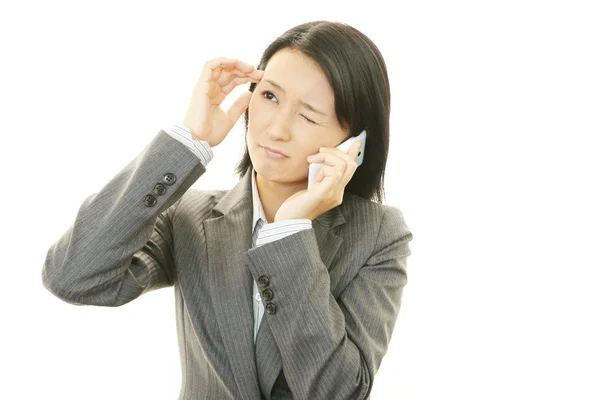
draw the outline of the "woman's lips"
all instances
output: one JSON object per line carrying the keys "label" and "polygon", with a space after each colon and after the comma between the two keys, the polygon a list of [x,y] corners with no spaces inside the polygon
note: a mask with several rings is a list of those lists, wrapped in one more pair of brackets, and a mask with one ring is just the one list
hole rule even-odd
{"label": "woman's lips", "polygon": [[261,147],[265,152],[268,156],[275,158],[281,159],[288,158],[286,155],[270,148],[261,146]]}

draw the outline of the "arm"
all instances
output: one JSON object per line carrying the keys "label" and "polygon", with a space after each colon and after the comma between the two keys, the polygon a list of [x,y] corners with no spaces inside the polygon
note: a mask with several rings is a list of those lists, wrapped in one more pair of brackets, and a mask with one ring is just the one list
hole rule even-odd
{"label": "arm", "polygon": [[[203,143],[191,143],[204,148],[203,157],[198,156],[190,147],[175,137],[174,129],[185,131],[184,126],[173,126],[159,132],[145,149],[98,192],[88,196],[80,207],[73,225],[49,249],[42,270],[42,280],[45,288],[61,299],[72,304],[83,305],[118,306],[126,303],[149,291],[174,284],[174,275],[172,244],[172,218],[182,196],[195,181],[206,171],[206,165],[212,157],[210,147]],[[171,179],[165,177],[172,173]]]}
{"label": "arm", "polygon": [[303,230],[295,234],[248,251],[249,267],[255,279],[264,274],[270,277],[277,304],[277,313],[265,315],[281,355],[285,377],[295,398],[306,399],[319,398],[353,399],[367,399],[371,390],[374,377],[386,352],[399,311],[403,288],[406,283],[406,264],[410,251],[408,243],[413,238],[398,208],[387,207],[382,219],[374,250],[366,263],[336,300],[331,293],[329,274],[321,260],[313,229]]}

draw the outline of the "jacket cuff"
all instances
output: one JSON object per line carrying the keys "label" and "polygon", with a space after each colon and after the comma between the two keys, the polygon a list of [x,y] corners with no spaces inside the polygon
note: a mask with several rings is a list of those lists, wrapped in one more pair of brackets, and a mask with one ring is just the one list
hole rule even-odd
{"label": "jacket cuff", "polygon": [[172,124],[164,127],[163,130],[171,136],[185,145],[199,158],[202,164],[206,167],[213,157],[213,152],[208,142],[200,140],[194,140],[192,137],[191,130],[186,126],[182,124]]}

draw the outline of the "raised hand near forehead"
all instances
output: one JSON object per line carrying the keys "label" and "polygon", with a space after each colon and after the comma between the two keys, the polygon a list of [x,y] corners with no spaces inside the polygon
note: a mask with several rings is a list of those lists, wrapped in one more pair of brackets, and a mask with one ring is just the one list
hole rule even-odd
{"label": "raised hand near forehead", "polygon": [[249,82],[257,82],[262,79],[264,71],[255,69],[253,65],[234,58],[221,57],[206,62],[201,72],[200,77],[195,86],[192,95],[183,124],[191,130],[193,139],[207,141],[211,147],[216,146],[221,143],[233,127],[243,112],[248,108],[252,93],[248,91],[241,94],[226,112],[221,107],[221,103],[233,90],[237,86]]}

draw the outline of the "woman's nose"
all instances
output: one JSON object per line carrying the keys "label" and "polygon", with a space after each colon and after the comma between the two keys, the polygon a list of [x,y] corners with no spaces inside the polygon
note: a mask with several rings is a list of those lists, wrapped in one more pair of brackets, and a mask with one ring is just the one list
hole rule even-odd
{"label": "woman's nose", "polygon": [[267,134],[271,139],[276,140],[288,140],[290,135],[289,134],[289,122],[285,113],[276,113],[272,118],[267,130]]}

